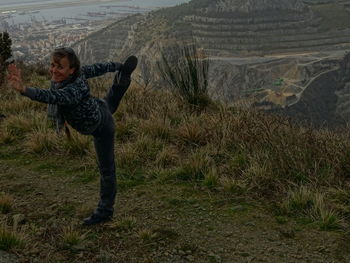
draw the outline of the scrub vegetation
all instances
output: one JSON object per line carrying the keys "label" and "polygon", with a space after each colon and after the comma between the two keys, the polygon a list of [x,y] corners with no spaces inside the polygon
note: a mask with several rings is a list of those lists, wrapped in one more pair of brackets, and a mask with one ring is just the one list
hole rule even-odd
{"label": "scrub vegetation", "polygon": [[[195,104],[169,91],[149,90],[135,85],[130,88],[114,118],[116,122],[116,151],[119,193],[117,198],[116,215],[111,223],[89,228],[79,225],[80,220],[91,212],[98,198],[98,173],[91,138],[80,135],[71,129],[72,138],[55,134],[45,114],[46,105],[35,103],[9,90],[5,86],[1,87],[1,113],[6,116],[0,122],[0,220],[0,249],[14,253],[24,262],[34,258],[41,262],[252,262],[256,260],[266,262],[343,262],[349,261],[350,169],[350,134],[348,129],[331,130],[325,129],[316,130],[293,122],[285,118],[257,111],[225,106],[212,100],[201,105],[199,111]],[[25,71],[28,85],[46,88],[47,79],[33,68]],[[101,79],[104,86],[91,84],[92,94],[101,94],[108,88],[109,82]],[[10,230],[19,214],[23,218],[15,223],[21,227],[21,233]]]}

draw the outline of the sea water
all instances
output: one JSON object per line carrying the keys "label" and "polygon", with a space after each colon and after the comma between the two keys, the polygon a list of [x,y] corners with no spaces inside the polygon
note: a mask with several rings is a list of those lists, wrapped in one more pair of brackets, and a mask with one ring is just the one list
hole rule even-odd
{"label": "sea water", "polygon": [[33,20],[42,21],[40,20],[50,21],[64,19],[69,23],[70,21],[74,23],[74,20],[94,20],[103,19],[120,14],[126,15],[136,13],[141,13],[163,7],[168,7],[189,2],[189,0],[118,0],[114,1],[104,0],[89,1],[79,0],[74,0],[70,1],[66,0],[0,0],[0,19],[7,21],[11,25],[22,23],[28,23]]}

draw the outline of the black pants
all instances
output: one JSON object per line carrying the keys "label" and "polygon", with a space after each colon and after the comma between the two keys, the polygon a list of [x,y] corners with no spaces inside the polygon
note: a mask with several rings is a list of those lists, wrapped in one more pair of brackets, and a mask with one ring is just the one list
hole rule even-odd
{"label": "black pants", "polygon": [[117,83],[117,77],[109,90],[104,100],[99,100],[100,108],[102,117],[100,126],[93,132],[95,150],[97,155],[98,166],[100,173],[100,199],[95,213],[99,213],[105,215],[112,215],[114,210],[114,206],[117,189],[116,182],[116,171],[114,151],[115,131],[115,124],[112,115],[117,109],[121,100],[130,84],[130,78],[124,78]]}

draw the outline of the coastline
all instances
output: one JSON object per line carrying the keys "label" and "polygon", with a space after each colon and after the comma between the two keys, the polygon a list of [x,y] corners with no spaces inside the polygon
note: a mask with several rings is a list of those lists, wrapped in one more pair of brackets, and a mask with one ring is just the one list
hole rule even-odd
{"label": "coastline", "polygon": [[[9,6],[3,6],[5,7],[0,6],[0,15],[9,12],[16,13],[25,11],[29,11],[46,9],[59,8],[75,6],[86,5],[104,4],[120,2],[126,2],[126,1],[130,2],[133,0],[78,0],[73,2],[49,3],[27,4],[29,5],[21,4]],[[15,11],[17,12],[12,12]]]}

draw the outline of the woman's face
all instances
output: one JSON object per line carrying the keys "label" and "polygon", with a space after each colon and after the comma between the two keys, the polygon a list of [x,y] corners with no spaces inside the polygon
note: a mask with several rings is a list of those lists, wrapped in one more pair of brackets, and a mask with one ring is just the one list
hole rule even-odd
{"label": "woman's face", "polygon": [[61,82],[67,79],[70,75],[74,73],[75,69],[70,67],[69,61],[67,57],[64,57],[60,59],[55,59],[51,58],[50,71],[49,69],[51,76],[51,80],[55,82]]}

